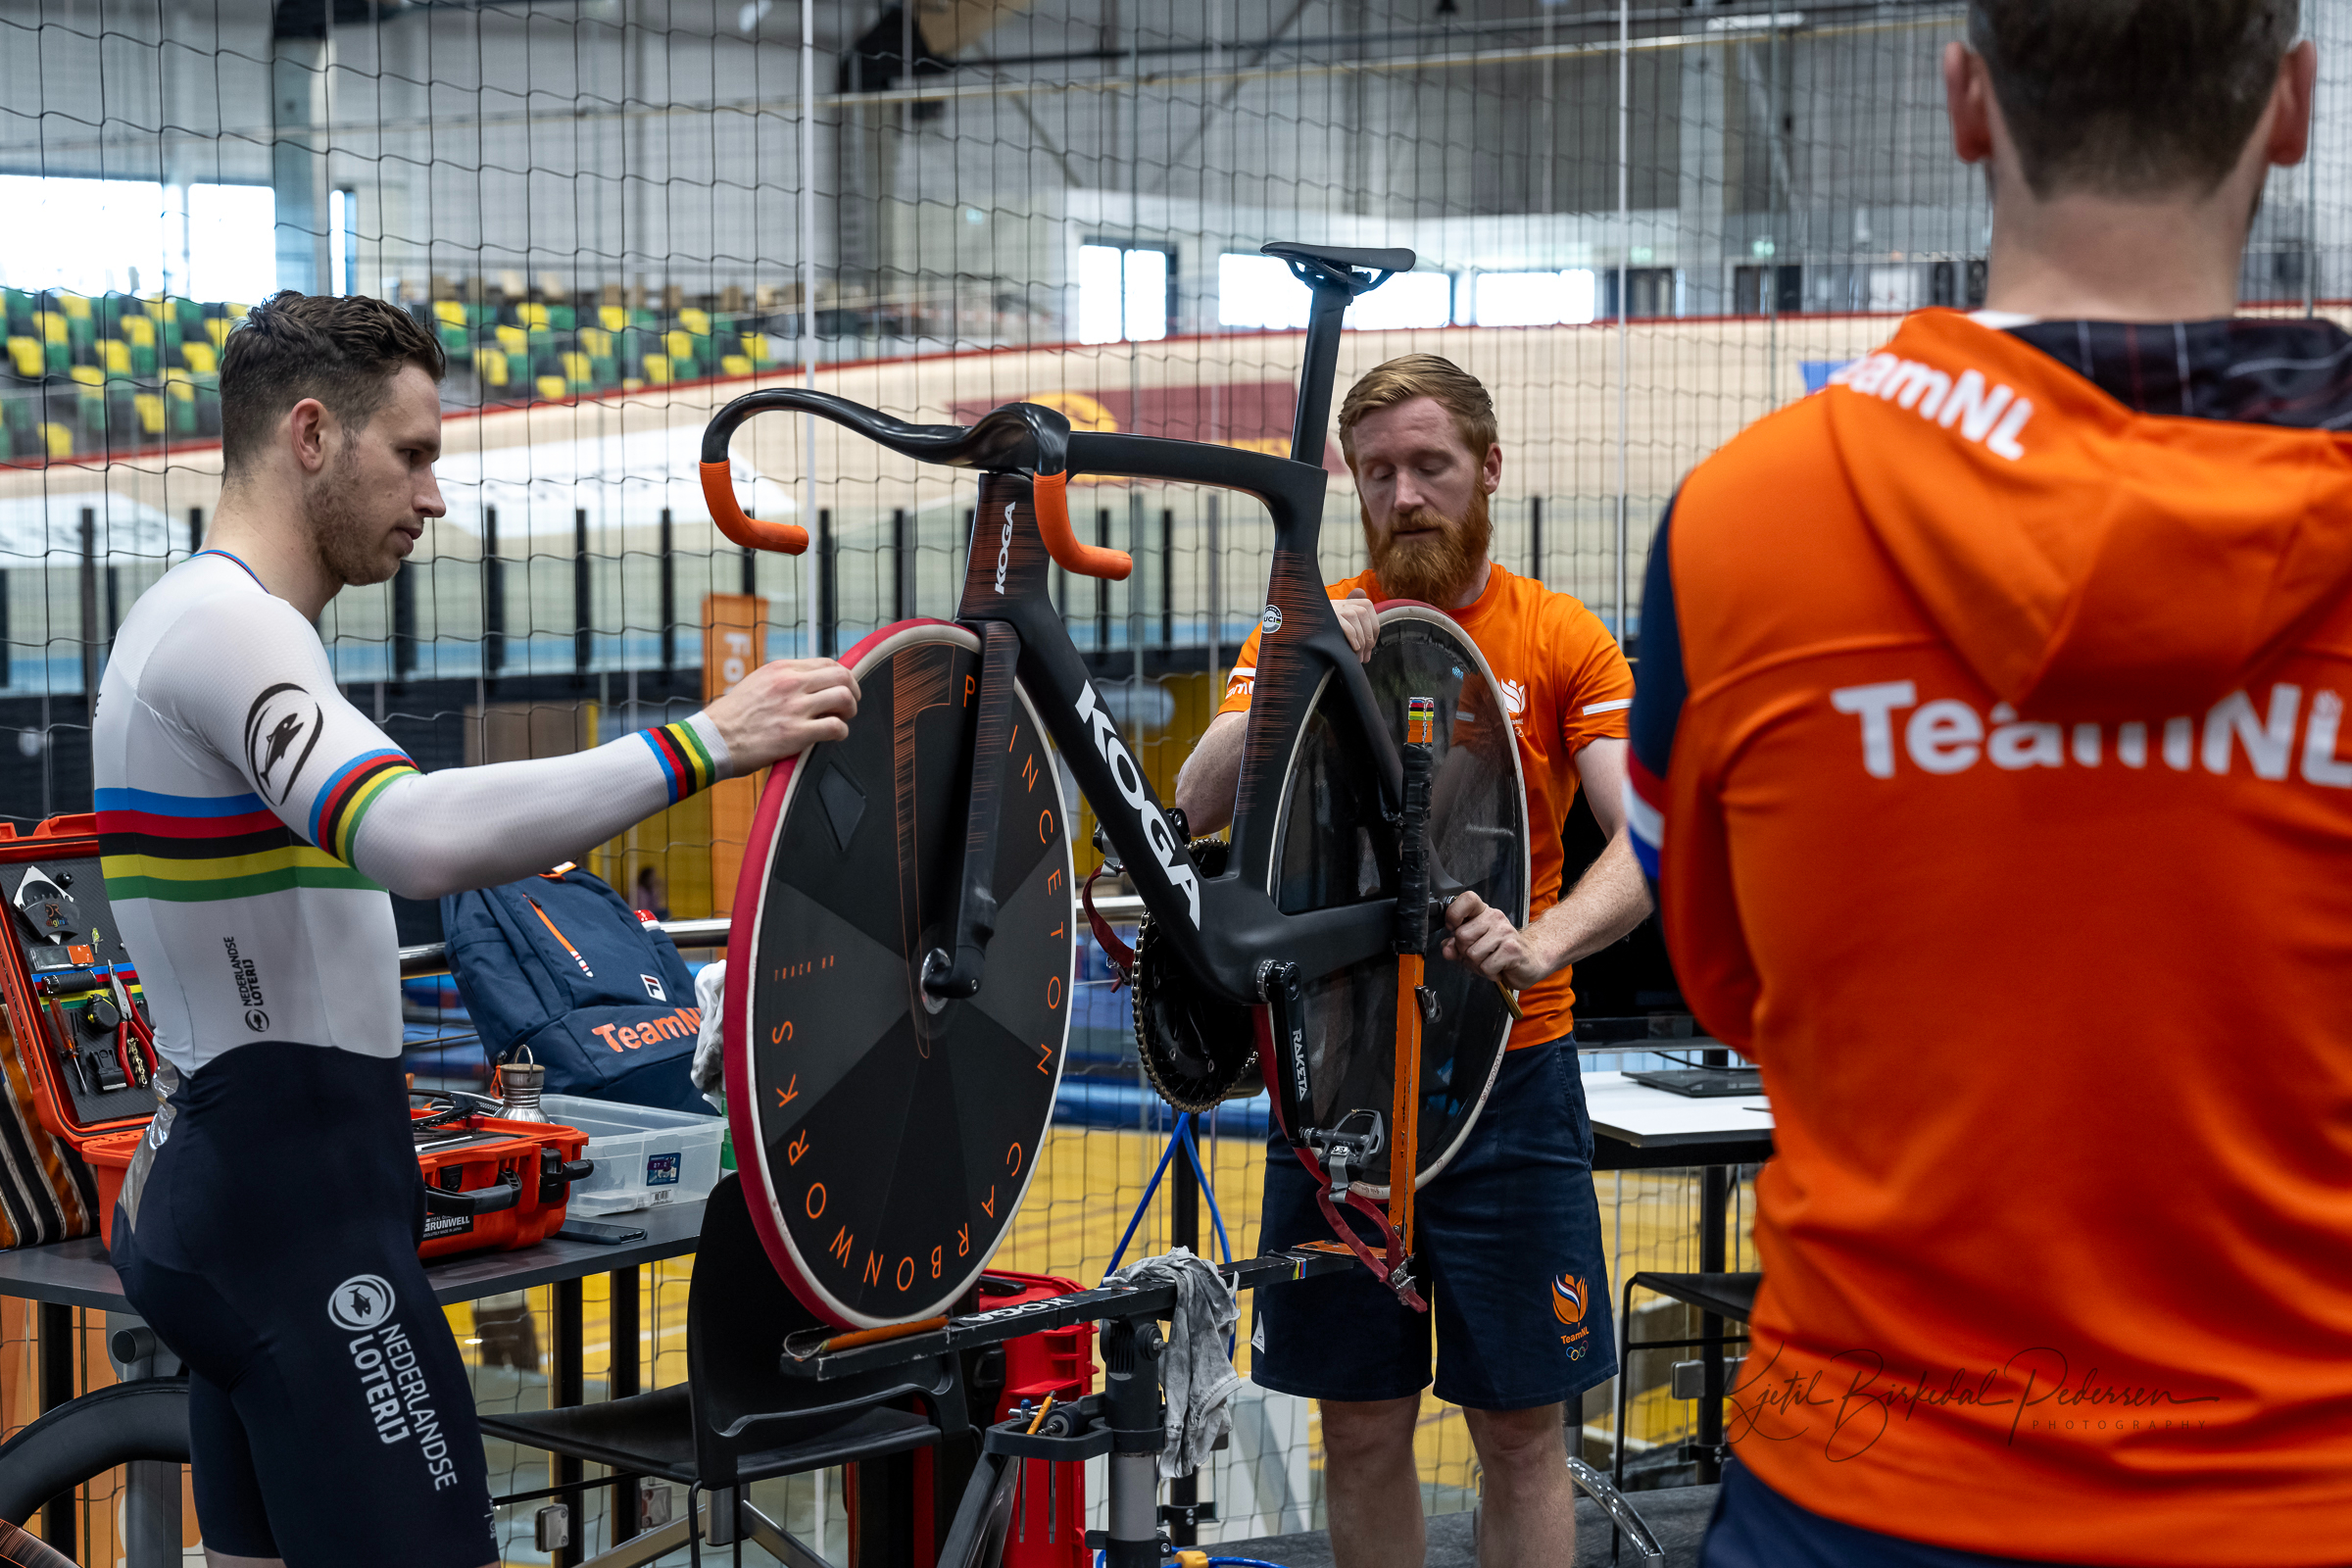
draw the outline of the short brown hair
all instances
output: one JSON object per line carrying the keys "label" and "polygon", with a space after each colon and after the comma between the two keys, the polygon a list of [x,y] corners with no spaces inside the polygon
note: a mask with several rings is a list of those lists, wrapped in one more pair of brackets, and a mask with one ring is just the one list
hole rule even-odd
{"label": "short brown hair", "polygon": [[2237,163],[2272,94],[2281,60],[2300,29],[2300,0],[1970,0],[1969,40],[1984,62],[2030,186],[2038,197],[2068,187],[2129,197],[2192,185],[2210,193]]}
{"label": "short brown hair", "polygon": [[415,365],[438,382],[446,372],[446,360],[436,339],[417,320],[391,304],[366,296],[309,296],[287,289],[257,305],[226,338],[220,368],[224,475],[235,476],[265,445],[275,422],[299,400],[317,398],[353,435],[363,428],[389,397],[391,377],[404,366]]}
{"label": "short brown hair", "polygon": [[1339,418],[1341,445],[1351,469],[1354,464],[1353,430],[1357,422],[1367,415],[1424,397],[1431,398],[1451,415],[1457,431],[1475,460],[1482,461],[1497,439],[1497,422],[1492,399],[1481,381],[1448,360],[1433,354],[1410,354],[1382,364],[1356,381],[1344,400]]}

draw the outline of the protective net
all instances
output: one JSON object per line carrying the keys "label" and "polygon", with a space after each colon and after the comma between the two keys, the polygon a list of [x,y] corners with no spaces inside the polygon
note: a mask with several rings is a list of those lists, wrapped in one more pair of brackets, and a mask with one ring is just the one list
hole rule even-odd
{"label": "protective net", "polygon": [[[714,534],[694,482],[695,436],[717,404],[756,385],[805,381],[912,418],[964,420],[1015,397],[1053,404],[1076,425],[1285,449],[1307,292],[1256,249],[1273,238],[1413,247],[1422,262],[1356,308],[1341,381],[1408,350],[1446,354],[1494,390],[1506,461],[1493,511],[1495,559],[1582,598],[1636,648],[1645,542],[1679,476],[1737,428],[1815,387],[1918,306],[1982,300],[1988,214],[1982,178],[1951,160],[1937,61],[1963,24],[1956,3],[1597,4],[1591,0],[0,0],[0,813],[18,823],[90,808],[87,696],[135,597],[200,544],[221,502],[218,379],[221,343],[248,304],[276,289],[375,294],[416,314],[448,352],[442,516],[391,583],[342,593],[320,622],[340,681],[424,767],[564,752],[686,713],[763,656],[836,651],[904,614],[949,612],[969,527],[973,483],[778,417],[737,443],[739,494],[760,517],[806,522],[818,543],[801,560],[746,555]],[[1253,503],[1178,486],[1092,484],[1071,496],[1081,537],[1135,554],[1130,581],[1058,585],[1070,632],[1164,798],[1256,615],[1271,531]],[[1092,1283],[1164,1149],[1167,1124],[1138,1072],[1126,996],[1084,947],[1062,1116],[1001,1261]],[[2249,310],[2341,314],[2352,276],[2344,0],[2307,0],[2323,62],[2316,159],[2274,176],[2243,272]],[[753,796],[734,784],[579,854],[634,902],[680,917],[727,912]],[[1320,1461],[1306,1405],[1250,1389],[1202,1489],[1226,1540],[1319,1524]],[[1676,1172],[1599,1179],[1613,1276],[1695,1263],[1696,1180]],[[453,1311],[489,1406],[548,1398],[546,1290]],[[1264,1110],[1231,1102],[1203,1149],[1232,1247],[1253,1247]],[[1639,1361],[1629,1445],[1643,1475],[1677,1477],[1691,1418],[1661,1354]],[[641,1280],[646,1386],[683,1377],[684,1263]],[[1419,1444],[1431,1510],[1468,1507],[1477,1480],[1459,1413],[1431,1405]],[[462,1081],[483,1070],[436,986],[411,994],[416,1071]],[[1593,980],[1579,1012],[1637,1018],[1640,1035],[1688,1030],[1663,980]],[[1364,564],[1353,508],[1336,451],[1323,564],[1334,579]],[[1597,1463],[1616,1443],[1606,1385],[1569,1418]],[[15,1318],[0,1373],[11,1427],[32,1408]],[[605,1286],[588,1288],[588,1397],[604,1386]],[[499,1451],[501,1490],[545,1485],[539,1456]],[[82,1509],[92,1540],[112,1528],[114,1492],[93,1489]],[[532,1560],[527,1506],[501,1516],[515,1561]],[[1171,1216],[1162,1197],[1129,1250],[1165,1245]],[[790,1518],[813,1533],[820,1491],[799,1481]],[[430,939],[429,911],[409,909],[406,940]]]}

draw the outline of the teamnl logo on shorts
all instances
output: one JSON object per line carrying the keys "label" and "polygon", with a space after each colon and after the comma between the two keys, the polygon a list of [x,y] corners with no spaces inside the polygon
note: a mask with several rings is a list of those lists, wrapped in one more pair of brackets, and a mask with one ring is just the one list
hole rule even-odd
{"label": "teamnl logo on shorts", "polygon": [[1571,1361],[1580,1360],[1590,1351],[1591,1329],[1583,1323],[1592,1302],[1587,1283],[1582,1277],[1565,1272],[1552,1281],[1550,1288],[1552,1311],[1566,1331],[1559,1338]]}
{"label": "teamnl logo on shorts", "polygon": [[347,1279],[331,1291],[326,1307],[330,1321],[352,1337],[347,1344],[368,1418],[384,1446],[415,1442],[436,1491],[456,1486],[458,1477],[417,1352],[400,1324],[391,1318],[397,1301],[391,1285],[379,1275],[362,1274]]}

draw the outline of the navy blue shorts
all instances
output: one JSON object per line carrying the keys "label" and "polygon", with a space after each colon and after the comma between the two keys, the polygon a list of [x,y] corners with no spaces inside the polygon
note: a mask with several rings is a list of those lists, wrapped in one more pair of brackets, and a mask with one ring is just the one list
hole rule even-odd
{"label": "navy blue shorts", "polygon": [[399,1061],[298,1044],[260,1042],[230,1050],[178,1087],[141,1144],[114,1220],[111,1253],[129,1302],[188,1368],[194,1497],[204,1544],[231,1555],[284,1559],[289,1568],[475,1568],[498,1561],[484,1454],[465,1366],[416,1256],[424,1196]]}
{"label": "navy blue shorts", "polygon": [[[1363,1402],[1405,1397],[1431,1385],[1431,1320],[1438,1346],[1435,1393],[1447,1402],[1487,1411],[1531,1408],[1567,1400],[1614,1375],[1615,1350],[1605,1253],[1592,1169],[1592,1139],[1573,1042],[1564,1040],[1506,1052],[1485,1108],[1455,1159],[1416,1197],[1416,1274],[1431,1312],[1405,1309],[1365,1267],[1269,1288],[1256,1295],[1251,1378],[1263,1388],[1309,1398]],[[1332,1238],[1314,1200],[1315,1182],[1279,1136],[1269,1143],[1260,1240],[1266,1250]],[[1378,1251],[1370,1222],[1350,1213],[1350,1220]]]}
{"label": "navy blue shorts", "polygon": [[1998,1558],[1907,1541],[1817,1515],[1774,1492],[1736,1461],[1727,1465],[1701,1551],[1700,1568],[2033,1568],[2022,1559]]}

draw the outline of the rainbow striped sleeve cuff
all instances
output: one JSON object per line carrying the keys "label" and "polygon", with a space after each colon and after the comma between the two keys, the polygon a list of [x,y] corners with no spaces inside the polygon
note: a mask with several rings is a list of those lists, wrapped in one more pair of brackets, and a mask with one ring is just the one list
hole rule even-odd
{"label": "rainbow striped sleeve cuff", "polygon": [[691,719],[639,732],[663,767],[671,805],[710,785],[724,775],[725,749],[708,715],[699,713]]}
{"label": "rainbow striped sleeve cuff", "polygon": [[349,865],[358,831],[368,810],[392,784],[418,771],[410,758],[398,751],[376,751],[354,758],[337,770],[318,792],[312,811],[310,836],[314,845]]}

